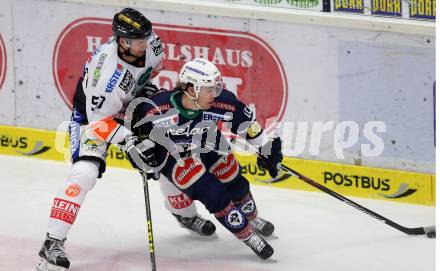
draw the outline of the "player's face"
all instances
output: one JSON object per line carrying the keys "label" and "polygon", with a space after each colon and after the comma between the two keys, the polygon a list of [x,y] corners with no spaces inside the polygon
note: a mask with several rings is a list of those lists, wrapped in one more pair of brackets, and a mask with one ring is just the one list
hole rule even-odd
{"label": "player's face", "polygon": [[147,39],[125,39],[124,43],[127,47],[127,50],[129,47],[131,54],[132,54],[138,57],[140,57],[144,56],[146,51],[148,47],[148,44]]}
{"label": "player's face", "polygon": [[212,86],[210,87],[201,87],[201,89],[199,93],[198,102],[200,106],[203,110],[207,110],[210,109],[215,98],[220,94],[221,90],[221,86]]}

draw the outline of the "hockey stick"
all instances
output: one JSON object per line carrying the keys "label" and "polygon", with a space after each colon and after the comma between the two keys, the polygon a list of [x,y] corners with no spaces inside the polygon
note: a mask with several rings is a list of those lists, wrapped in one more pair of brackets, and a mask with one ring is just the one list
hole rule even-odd
{"label": "hockey stick", "polygon": [[286,166],[281,164],[280,167],[283,170],[305,182],[326,193],[347,204],[367,214],[392,227],[409,235],[422,235],[426,234],[428,238],[436,238],[436,231],[435,226],[420,227],[414,228],[408,228],[394,222],[389,219],[384,217],[369,209],[347,198],[324,186],[303,175],[292,169]]}
{"label": "hockey stick", "polygon": [[[373,211],[349,199],[326,187],[320,184],[296,171],[280,163],[279,168],[283,170],[292,176],[296,177],[310,185],[324,192],[345,203],[355,208],[364,213],[365,213],[394,228],[409,235],[425,235],[429,238],[436,238],[436,232],[435,225],[433,226],[411,228],[405,227],[392,221]],[[232,143],[236,144],[244,149],[248,146],[253,147],[248,144],[241,142],[242,141],[233,140]]]}
{"label": "hockey stick", "polygon": [[147,226],[148,236],[149,248],[149,252],[151,264],[151,269],[152,271],[156,271],[156,263],[154,247],[153,233],[152,224],[150,204],[149,194],[147,173],[143,172],[141,173],[143,180],[144,192],[145,200],[146,214]]}

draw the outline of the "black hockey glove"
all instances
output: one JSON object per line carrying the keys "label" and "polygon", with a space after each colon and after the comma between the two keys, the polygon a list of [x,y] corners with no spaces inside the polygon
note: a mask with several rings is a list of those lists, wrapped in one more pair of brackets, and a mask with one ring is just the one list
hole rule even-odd
{"label": "black hockey glove", "polygon": [[278,168],[283,159],[281,139],[278,137],[272,140],[267,142],[264,146],[260,148],[259,153],[257,159],[257,165],[269,171],[270,177],[275,178],[278,174],[279,169]]}
{"label": "black hockey glove", "polygon": [[139,97],[149,98],[154,95],[160,91],[158,87],[150,82],[151,81],[148,81],[145,86],[144,86],[142,90],[141,90],[134,96]]}
{"label": "black hockey glove", "polygon": [[120,146],[127,154],[129,160],[133,167],[137,169],[142,172],[147,172],[147,178],[150,179],[158,180],[160,175],[159,172],[152,172],[159,164],[156,159],[154,151],[155,149],[155,143],[149,139],[145,139],[142,141],[136,136],[128,136]]}

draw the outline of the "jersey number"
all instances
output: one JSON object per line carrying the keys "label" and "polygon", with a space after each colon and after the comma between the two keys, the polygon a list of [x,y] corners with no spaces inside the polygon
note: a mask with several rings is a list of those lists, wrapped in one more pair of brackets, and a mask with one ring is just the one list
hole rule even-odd
{"label": "jersey number", "polygon": [[91,110],[94,111],[96,108],[99,109],[101,108],[105,100],[105,97],[101,95],[102,96],[92,96],[92,105],[93,105]]}

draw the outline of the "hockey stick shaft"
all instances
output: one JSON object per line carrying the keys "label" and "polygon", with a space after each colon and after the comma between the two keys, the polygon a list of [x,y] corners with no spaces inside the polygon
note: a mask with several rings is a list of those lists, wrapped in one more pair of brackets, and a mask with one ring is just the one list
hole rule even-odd
{"label": "hockey stick shaft", "polygon": [[409,235],[423,235],[433,230],[432,227],[426,227],[408,228],[394,222],[387,218],[351,200],[328,188],[301,174],[294,170],[284,165],[281,165],[281,169],[296,177],[310,185],[320,190],[349,205],[357,209],[362,212],[367,214],[388,225],[392,227]]}
{"label": "hockey stick shaft", "polygon": [[[394,222],[387,218],[347,198],[323,185],[284,165],[280,163],[279,168],[290,174],[292,176],[296,177],[310,185],[318,189],[347,204],[348,205],[353,207],[364,213],[365,213],[390,226],[396,229],[409,235],[422,235],[427,234],[429,238],[435,237],[435,226],[408,228]],[[239,146],[244,149],[253,149],[257,153],[256,149],[251,145],[237,140],[231,140],[232,143]]]}
{"label": "hockey stick shaft", "polygon": [[146,211],[147,229],[148,233],[149,251],[150,258],[151,264],[151,269],[152,271],[156,271],[156,263],[154,247],[153,231],[152,226],[152,220],[149,195],[148,181],[147,174],[145,173],[140,173],[142,174],[144,190],[145,202]]}

